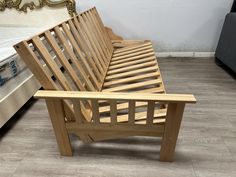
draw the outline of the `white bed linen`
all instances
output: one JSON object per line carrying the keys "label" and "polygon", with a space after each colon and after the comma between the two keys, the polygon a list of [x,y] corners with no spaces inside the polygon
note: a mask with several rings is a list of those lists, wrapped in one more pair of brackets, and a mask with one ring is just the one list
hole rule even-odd
{"label": "white bed linen", "polygon": [[0,26],[0,63],[1,63],[5,61],[9,58],[16,54],[16,52],[13,47],[13,45],[25,39],[29,38],[34,35],[42,31],[44,29],[40,28],[22,27],[12,27]]}

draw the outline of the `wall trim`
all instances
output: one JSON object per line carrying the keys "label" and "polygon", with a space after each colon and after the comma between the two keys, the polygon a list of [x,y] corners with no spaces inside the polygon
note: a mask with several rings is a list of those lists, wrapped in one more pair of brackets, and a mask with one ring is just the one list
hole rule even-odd
{"label": "wall trim", "polygon": [[156,52],[157,57],[167,58],[178,57],[187,57],[200,58],[209,57],[213,57],[215,56],[215,52]]}

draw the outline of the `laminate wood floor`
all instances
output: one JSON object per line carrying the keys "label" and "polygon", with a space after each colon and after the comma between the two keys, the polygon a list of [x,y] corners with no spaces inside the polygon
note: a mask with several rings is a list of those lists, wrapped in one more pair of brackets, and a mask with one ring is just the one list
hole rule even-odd
{"label": "laminate wood floor", "polygon": [[186,58],[182,58],[170,59],[167,58],[159,60],[161,70],[168,93],[194,93],[199,101],[196,105],[188,105],[185,112],[177,145],[176,151],[175,162],[171,163],[163,163],[158,161],[160,146],[160,139],[156,138],[140,137],[132,137],[123,139],[99,142],[88,145],[84,144],[72,136],[74,155],[73,157],[61,157],[58,152],[56,141],[53,132],[44,101],[31,99],[0,131],[0,177],[52,177],[56,176],[63,177],[78,176],[82,177],[93,176],[109,177],[113,176],[156,177],[236,177],[236,84],[235,80],[221,68],[215,65],[213,58],[204,58],[200,59]]}

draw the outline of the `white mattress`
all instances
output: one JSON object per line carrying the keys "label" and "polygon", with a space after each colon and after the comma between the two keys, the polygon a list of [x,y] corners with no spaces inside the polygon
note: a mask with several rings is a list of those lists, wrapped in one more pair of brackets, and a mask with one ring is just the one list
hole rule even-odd
{"label": "white mattress", "polygon": [[4,61],[5,60],[16,53],[13,47],[12,46],[17,43],[34,35],[38,33],[43,30],[40,28],[21,27],[5,27],[0,26],[0,62]]}
{"label": "white mattress", "polygon": [[25,69],[26,67],[24,63],[16,53],[16,52],[13,47],[13,45],[36,34],[43,30],[40,28],[20,27],[5,27],[0,26],[0,86],[4,85],[4,84],[12,78],[18,75],[21,71]]}

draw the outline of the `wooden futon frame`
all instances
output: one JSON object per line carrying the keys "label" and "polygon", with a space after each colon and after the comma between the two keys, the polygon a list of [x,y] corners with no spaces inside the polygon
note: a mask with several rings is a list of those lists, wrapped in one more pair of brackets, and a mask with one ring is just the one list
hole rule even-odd
{"label": "wooden futon frame", "polygon": [[96,8],[93,8],[64,22],[40,34],[19,43],[14,46],[16,50],[41,84],[44,90],[38,91],[35,95],[36,98],[45,98],[61,155],[72,156],[72,150],[69,135],[71,133],[76,134],[84,142],[89,143],[95,141],[132,136],[147,136],[162,137],[160,156],[160,161],[173,161],[173,157],[184,109],[186,103],[195,103],[197,99],[192,95],[174,94],[166,94],[154,50],[150,41],[128,41],[120,40],[112,41],[109,36],[98,14]]}

